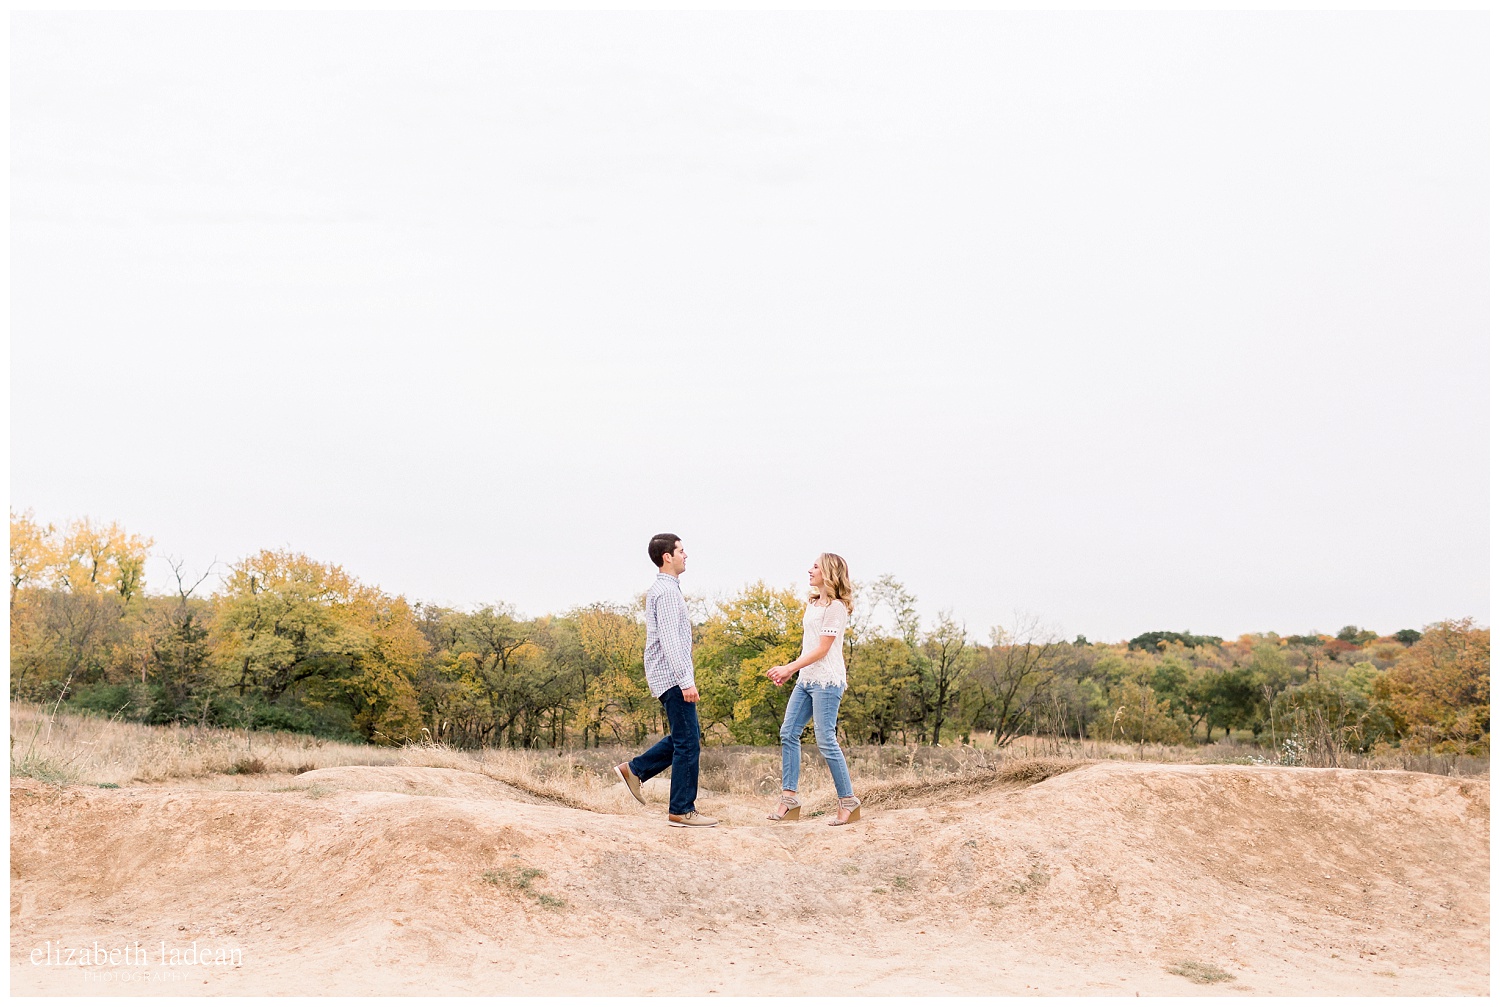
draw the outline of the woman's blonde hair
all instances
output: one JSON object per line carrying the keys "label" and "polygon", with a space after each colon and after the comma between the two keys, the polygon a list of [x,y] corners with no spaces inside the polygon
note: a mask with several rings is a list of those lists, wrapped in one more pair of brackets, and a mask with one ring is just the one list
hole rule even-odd
{"label": "woman's blonde hair", "polygon": [[[829,601],[836,600],[841,601],[852,615],[853,606],[852,601],[853,590],[845,560],[836,554],[822,553],[817,561],[823,576],[823,592],[828,593]],[[812,599],[821,600],[820,592],[814,590],[811,594]]]}

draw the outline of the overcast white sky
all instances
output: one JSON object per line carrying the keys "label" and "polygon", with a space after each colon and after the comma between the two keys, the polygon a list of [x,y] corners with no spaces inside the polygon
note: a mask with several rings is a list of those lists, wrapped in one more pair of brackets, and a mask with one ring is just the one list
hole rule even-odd
{"label": "overcast white sky", "polygon": [[688,591],[723,595],[754,579],[799,586],[818,551],[841,552],[859,581],[889,571],[917,594],[927,615],[951,607],[976,637],[1021,609],[1090,639],[1122,639],[1146,630],[1332,632],[1349,622],[1388,632],[1452,616],[1488,620],[1488,29],[1485,14],[191,14],[14,14],[12,36],[12,505],[58,523],[82,515],[120,522],[196,568],[277,546],[305,552],[408,598],[461,605],[506,600],[533,614],[634,595],[649,583],[648,536],[670,529],[688,544]]}

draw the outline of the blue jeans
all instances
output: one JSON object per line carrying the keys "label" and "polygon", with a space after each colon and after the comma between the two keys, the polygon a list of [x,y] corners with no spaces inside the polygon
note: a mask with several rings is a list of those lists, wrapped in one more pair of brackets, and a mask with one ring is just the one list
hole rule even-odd
{"label": "blue jeans", "polygon": [[659,697],[667,716],[670,733],[644,753],[629,762],[630,771],[643,782],[671,767],[669,814],[680,815],[694,811],[698,785],[700,750],[700,728],[695,704],[684,701],[680,687],[674,686]]}
{"label": "blue jeans", "polygon": [[825,684],[804,684],[799,680],[791,693],[780,734],[783,766],[782,775],[783,789],[795,791],[799,781],[801,750],[800,737],[809,719],[813,720],[815,737],[818,748],[829,768],[839,797],[853,797],[852,784],[845,759],[836,737],[837,713],[845,687]]}

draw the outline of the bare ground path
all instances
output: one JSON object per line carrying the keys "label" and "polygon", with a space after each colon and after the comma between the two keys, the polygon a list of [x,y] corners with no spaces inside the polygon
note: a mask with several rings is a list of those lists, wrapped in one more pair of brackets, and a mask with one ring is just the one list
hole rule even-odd
{"label": "bare ground path", "polygon": [[[852,828],[825,828],[826,816],[780,825],[764,822],[765,806],[705,795],[699,808],[724,820],[716,830],[667,829],[661,799],[642,810],[618,789],[612,811],[576,809],[459,769],[343,767],[301,774],[281,793],[138,785],[115,790],[14,781],[12,788],[12,993],[269,994],[369,993],[618,994],[1488,994],[1488,782],[1407,772],[1091,763],[1031,784],[1024,775],[927,791],[887,791]],[[145,964],[46,964],[34,950],[140,947]],[[240,964],[161,965],[159,951],[186,953],[239,950]],[[1230,976],[1201,986],[1171,970],[1189,961]]]}

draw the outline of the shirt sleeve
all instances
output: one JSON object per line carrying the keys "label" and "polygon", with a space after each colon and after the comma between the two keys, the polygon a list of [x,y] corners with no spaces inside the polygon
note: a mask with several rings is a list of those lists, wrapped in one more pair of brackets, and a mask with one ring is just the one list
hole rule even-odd
{"label": "shirt sleeve", "polygon": [[835,600],[827,606],[824,610],[820,631],[820,635],[827,636],[835,636],[846,627],[848,619],[848,611],[842,601]]}
{"label": "shirt sleeve", "polygon": [[658,599],[657,614],[658,636],[676,685],[684,690],[695,687],[694,671],[691,657],[692,635],[690,616],[684,599],[676,592],[669,591]]}

